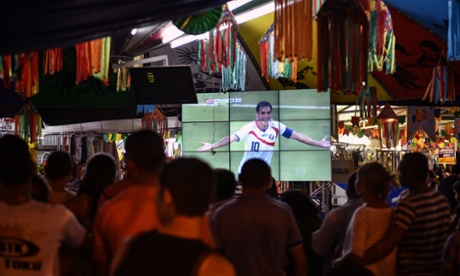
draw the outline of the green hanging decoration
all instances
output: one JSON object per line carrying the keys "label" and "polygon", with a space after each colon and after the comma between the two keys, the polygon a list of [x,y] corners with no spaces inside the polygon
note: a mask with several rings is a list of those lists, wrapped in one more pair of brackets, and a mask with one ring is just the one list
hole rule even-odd
{"label": "green hanging decoration", "polygon": [[198,35],[209,31],[215,27],[218,23],[221,17],[222,13],[222,7],[217,7],[208,10],[204,12],[173,20],[173,24],[180,30],[187,34]]}

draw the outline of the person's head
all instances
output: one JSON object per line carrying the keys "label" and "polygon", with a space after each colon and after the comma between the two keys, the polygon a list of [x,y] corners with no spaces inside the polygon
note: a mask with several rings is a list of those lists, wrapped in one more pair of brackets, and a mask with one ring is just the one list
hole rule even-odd
{"label": "person's head", "polygon": [[454,175],[459,175],[460,173],[460,165],[456,164],[452,166],[451,170],[451,174]]}
{"label": "person's head", "polygon": [[358,198],[360,198],[356,191],[355,186],[357,171],[355,171],[349,175],[348,180],[346,191],[346,194],[349,199]]}
{"label": "person's head", "polygon": [[105,187],[111,184],[115,181],[115,177],[117,170],[115,159],[111,155],[104,153],[98,153],[90,158],[88,162],[86,167],[86,171],[82,181],[79,189],[78,194],[90,194],[95,196],[99,196],[101,194]]}
{"label": "person's head", "polygon": [[455,194],[455,197],[456,201],[460,203],[460,180],[459,180],[455,182],[451,187],[453,190]]}
{"label": "person's head", "polygon": [[377,162],[364,163],[366,164],[361,165],[357,172],[355,186],[357,194],[361,195],[366,200],[366,193],[370,193],[378,197],[383,200],[385,200],[388,194],[389,190],[389,186],[393,178],[389,172],[383,167],[383,165]]}
{"label": "person's head", "polygon": [[45,170],[45,174],[46,178],[50,181],[55,181],[64,179],[67,181],[71,174],[73,166],[73,162],[72,158],[68,152],[62,151],[53,151],[48,157],[46,161]]}
{"label": "person's head", "polygon": [[272,184],[272,178],[271,171],[269,166],[266,162],[261,159],[250,159],[244,163],[242,167],[241,172],[239,176],[239,180],[243,188],[243,193],[248,190],[265,192]]}
{"label": "person's head", "polygon": [[165,156],[163,144],[163,139],[155,132],[151,130],[142,130],[135,132],[128,137],[125,144],[125,151],[124,156],[126,160],[126,164],[127,170],[134,182],[136,182],[139,174],[147,173],[154,174],[158,173],[164,164],[166,156]]}
{"label": "person's head", "polygon": [[425,155],[416,151],[411,153],[406,153],[402,158],[398,166],[398,173],[399,181],[401,185],[407,187],[412,190],[412,189],[416,189],[421,187],[426,186],[426,182],[428,175],[429,168],[427,159]]}
{"label": "person's head", "polygon": [[288,190],[281,194],[280,200],[288,204],[291,208],[295,218],[312,218],[318,215],[319,211],[316,205],[305,192],[298,190]]}
{"label": "person's head", "polygon": [[51,194],[51,189],[45,178],[37,174],[34,174],[31,179],[31,195],[32,199],[42,202],[48,202],[50,194]]}
{"label": "person's head", "polygon": [[157,205],[157,210],[160,221],[164,224],[168,224],[178,215],[188,217],[193,217],[202,216],[208,209],[215,192],[216,180],[215,174],[208,164],[196,158],[177,158],[165,165],[160,175],[160,181]]}
{"label": "person's head", "polygon": [[215,199],[216,201],[228,199],[232,197],[234,195],[236,187],[236,181],[235,174],[231,171],[227,169],[219,168],[215,168],[214,171],[216,175],[217,179],[217,184],[216,195]]}
{"label": "person's head", "polygon": [[7,186],[15,186],[28,184],[35,170],[35,166],[31,157],[27,143],[24,140],[17,136],[7,134],[0,138],[0,183]]}
{"label": "person's head", "polygon": [[272,118],[272,105],[267,101],[262,101],[257,104],[256,109],[256,121],[259,127],[263,130],[267,129]]}

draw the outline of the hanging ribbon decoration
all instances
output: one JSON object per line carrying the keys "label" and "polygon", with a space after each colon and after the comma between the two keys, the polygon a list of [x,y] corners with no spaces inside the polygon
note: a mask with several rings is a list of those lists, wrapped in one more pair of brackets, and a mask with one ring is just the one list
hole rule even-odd
{"label": "hanging ribbon decoration", "polygon": [[232,13],[228,8],[227,5],[223,5],[221,18],[213,30],[209,31],[209,38],[199,41],[198,50],[198,64],[200,71],[210,73],[208,74],[218,73],[222,73],[222,82],[221,87],[222,91],[237,90],[245,90],[247,58],[237,43],[238,29],[238,24]]}
{"label": "hanging ribbon decoration", "polygon": [[324,92],[329,89],[346,91],[358,95],[361,88],[368,84],[368,71],[369,41],[369,23],[360,3],[355,0],[336,1],[332,0],[327,0],[323,5],[318,13],[317,21],[318,29],[317,33],[318,37],[317,51],[318,55],[317,92]]}
{"label": "hanging ribbon decoration", "polygon": [[2,82],[4,87],[6,88],[10,88],[10,83],[13,78],[13,73],[17,71],[13,69],[13,60],[16,60],[10,55],[3,55],[5,56],[0,56],[0,74],[2,78]]}
{"label": "hanging ribbon decoration", "polygon": [[33,52],[29,54],[22,54],[18,55],[18,73],[16,77],[16,85],[15,89],[18,94],[22,95],[23,99],[29,98],[38,93],[39,82],[38,73],[38,52]]}
{"label": "hanging ribbon decoration", "polygon": [[142,128],[144,129],[148,129],[152,130],[156,132],[162,137],[163,137],[165,133],[164,131],[168,129],[167,118],[157,107],[154,107],[154,108],[153,112],[147,113],[142,117]]}
{"label": "hanging ribbon decoration", "polygon": [[432,77],[430,82],[422,99],[425,100],[429,97],[429,101],[437,104],[440,103],[444,103],[448,101],[455,101],[455,67],[450,62],[446,62],[446,64],[441,64],[444,62],[440,62],[438,65],[433,68]]}
{"label": "hanging ribbon decoration", "polygon": [[274,34],[274,24],[271,25],[264,35],[261,37],[258,43],[260,52],[261,62],[261,74],[268,82],[270,79],[285,78],[290,79],[297,82],[297,63],[298,59],[295,57],[290,61],[287,57],[283,62],[279,62],[275,57],[274,47],[275,43]]}
{"label": "hanging ribbon decoration", "polygon": [[[116,90],[117,92],[129,90],[131,82],[131,78],[129,74],[129,68],[127,67],[121,67],[116,69],[115,70],[115,71],[117,75],[117,83]],[[134,57],[133,61],[142,60],[144,57],[144,55],[141,55]],[[133,67],[143,67],[143,64],[139,63],[132,66]],[[122,60],[119,60],[118,64],[122,64]]]}
{"label": "hanging ribbon decoration", "polygon": [[275,41],[274,50],[275,58],[282,61],[288,58],[291,60],[295,57],[302,59],[312,60],[312,47],[313,43],[312,34],[312,24],[313,20],[312,15],[312,1],[310,0],[297,1],[287,0],[275,0],[274,23],[274,29]]}
{"label": "hanging ribbon decoration", "polygon": [[459,45],[460,29],[460,2],[457,0],[448,0],[448,20],[449,24],[448,29],[447,43],[448,47],[448,52],[447,56],[448,60],[452,61],[456,61],[460,60],[460,49]]}
{"label": "hanging ribbon decoration", "polygon": [[42,126],[42,121],[40,116],[38,112],[30,101],[26,100],[23,105],[19,111],[15,116],[15,134],[22,138],[27,142],[31,144],[36,143],[38,138],[41,134]]}
{"label": "hanging ribbon decoration", "polygon": [[203,72],[207,72],[211,74],[221,72],[222,66],[233,68],[234,63],[236,59],[236,44],[238,32],[238,24],[233,15],[226,5],[222,6],[223,11],[222,16],[215,28],[209,32],[209,38],[199,41],[198,62],[200,66],[200,70]]}
{"label": "hanging ribbon decoration", "polygon": [[83,81],[84,81],[90,77],[94,77],[101,80],[107,86],[109,78],[108,76],[110,65],[110,53],[111,37],[106,37],[104,38],[98,39],[91,41],[77,44],[75,48],[76,48],[76,72],[76,83],[78,84]]}
{"label": "hanging ribbon decoration", "polygon": [[63,49],[61,48],[55,48],[53,49],[48,49],[44,51],[44,60],[43,75],[51,74],[51,75],[62,70],[63,66]]}
{"label": "hanging ribbon decoration", "polygon": [[369,20],[369,71],[372,72],[375,68],[379,71],[385,70],[387,74],[393,74],[396,70],[396,63],[395,46],[396,40],[394,33],[391,14],[389,10],[382,0],[361,0],[361,5]]}
{"label": "hanging ribbon decoration", "polygon": [[313,17],[323,0],[315,0],[314,3],[310,0],[297,1],[283,0],[275,0],[275,16],[274,23],[262,37],[259,41],[259,47],[261,55],[262,76],[269,80],[269,78],[287,78],[297,83],[297,65],[299,59],[303,59],[312,60],[312,33]]}

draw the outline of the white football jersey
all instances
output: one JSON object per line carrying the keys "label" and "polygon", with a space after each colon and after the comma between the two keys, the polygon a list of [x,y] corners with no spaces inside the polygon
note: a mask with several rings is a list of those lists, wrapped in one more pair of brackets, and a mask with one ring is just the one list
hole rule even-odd
{"label": "white football jersey", "polygon": [[244,140],[245,142],[245,150],[243,158],[238,169],[239,174],[243,165],[247,160],[255,158],[264,160],[268,164],[270,164],[273,154],[276,139],[280,134],[286,138],[290,138],[293,131],[278,121],[271,121],[269,127],[265,130],[261,130],[257,125],[256,121],[252,121],[244,126],[239,130],[234,133],[238,138],[237,142]]}

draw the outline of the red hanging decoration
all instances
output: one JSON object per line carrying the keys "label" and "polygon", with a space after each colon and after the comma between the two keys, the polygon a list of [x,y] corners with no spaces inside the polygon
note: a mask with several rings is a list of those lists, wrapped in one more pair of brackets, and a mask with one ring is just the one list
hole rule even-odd
{"label": "red hanging decoration", "polygon": [[29,54],[22,54],[18,55],[18,73],[16,77],[16,85],[15,89],[18,94],[22,95],[23,98],[29,98],[38,93],[39,84],[38,71],[38,52],[34,52]]}
{"label": "red hanging decoration", "polygon": [[223,66],[227,68],[234,68],[236,57],[236,49],[238,30],[238,24],[233,15],[226,5],[222,6],[223,11],[222,16],[215,28],[209,32],[209,38],[201,40],[199,46],[199,53],[198,58],[201,71],[210,73],[221,72]]}

